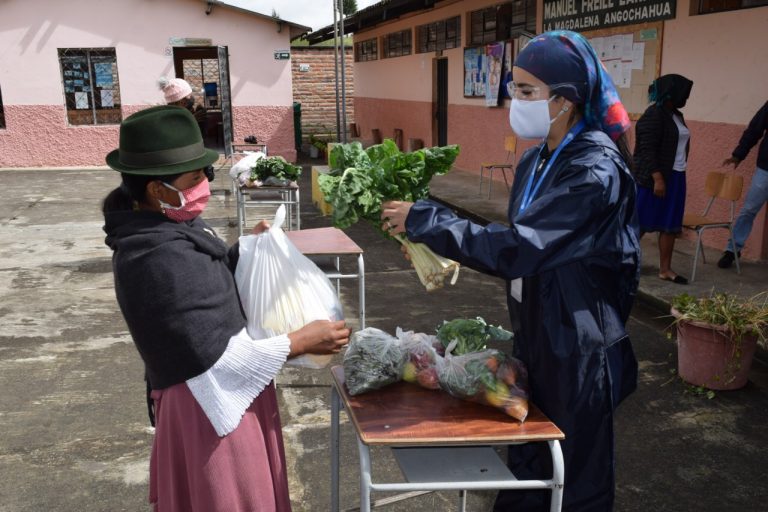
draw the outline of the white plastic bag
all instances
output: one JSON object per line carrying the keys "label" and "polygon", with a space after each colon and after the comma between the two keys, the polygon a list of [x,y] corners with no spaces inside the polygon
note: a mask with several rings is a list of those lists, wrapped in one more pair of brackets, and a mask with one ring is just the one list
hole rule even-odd
{"label": "white plastic bag", "polygon": [[251,170],[259,159],[267,157],[262,151],[250,152],[244,152],[245,156],[243,157],[231,167],[229,174],[232,179],[237,181],[240,186],[245,185],[250,178]]}
{"label": "white plastic bag", "polygon": [[[262,234],[239,237],[239,260],[235,273],[235,277],[242,304],[247,318],[247,332],[253,339],[262,339],[294,331],[315,320],[343,320],[342,307],[333,285],[321,269],[298,250],[285,234],[281,227],[285,219],[285,206],[281,205],[270,228]],[[321,368],[327,365],[332,355],[322,355],[306,354],[287,361],[290,365],[312,368]]]}

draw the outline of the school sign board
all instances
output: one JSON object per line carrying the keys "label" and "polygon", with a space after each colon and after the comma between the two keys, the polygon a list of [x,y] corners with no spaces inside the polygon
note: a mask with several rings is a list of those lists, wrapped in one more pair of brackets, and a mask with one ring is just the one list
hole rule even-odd
{"label": "school sign board", "polygon": [[617,26],[631,25],[674,18],[676,13],[676,0],[544,0],[544,8],[543,25],[544,31],[557,30],[587,31]]}

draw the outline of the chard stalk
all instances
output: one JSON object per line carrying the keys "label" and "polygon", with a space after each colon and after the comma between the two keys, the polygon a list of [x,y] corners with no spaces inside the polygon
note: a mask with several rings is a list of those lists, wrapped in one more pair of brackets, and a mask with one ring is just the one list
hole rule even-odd
{"label": "chard stalk", "polygon": [[449,283],[452,285],[457,281],[460,264],[454,261],[435,254],[429,247],[424,244],[411,242],[401,234],[397,234],[394,238],[400,242],[406,249],[420,281],[427,291],[432,291],[443,287],[446,278],[449,274],[453,274]]}

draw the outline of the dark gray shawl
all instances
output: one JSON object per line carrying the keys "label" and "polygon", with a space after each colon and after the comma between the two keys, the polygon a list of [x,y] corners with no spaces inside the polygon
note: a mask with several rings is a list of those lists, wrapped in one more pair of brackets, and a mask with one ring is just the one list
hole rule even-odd
{"label": "dark gray shawl", "polygon": [[162,389],[204,373],[217,361],[226,348],[230,337],[246,326],[246,319],[241,307],[233,274],[234,264],[227,247],[199,217],[186,223],[177,223],[156,212],[119,211],[105,214],[106,243],[113,251],[113,269],[117,299],[136,346],[146,366],[149,383],[153,389]]}

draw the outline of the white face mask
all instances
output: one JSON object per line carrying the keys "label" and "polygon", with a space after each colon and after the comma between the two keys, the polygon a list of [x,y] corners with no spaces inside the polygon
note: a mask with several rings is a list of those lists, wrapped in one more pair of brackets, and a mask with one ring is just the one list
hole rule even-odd
{"label": "white face mask", "polygon": [[566,106],[556,115],[554,119],[550,119],[549,108],[549,103],[556,97],[554,96],[546,100],[541,100],[527,101],[513,98],[510,106],[509,117],[510,126],[517,136],[524,139],[543,139],[547,137],[551,125],[562,113],[568,111]]}

